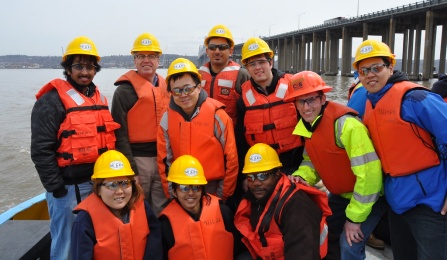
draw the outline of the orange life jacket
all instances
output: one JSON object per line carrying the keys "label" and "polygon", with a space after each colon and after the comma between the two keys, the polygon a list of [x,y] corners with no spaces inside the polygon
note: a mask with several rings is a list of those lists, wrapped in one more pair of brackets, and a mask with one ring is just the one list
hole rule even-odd
{"label": "orange life jacket", "polygon": [[215,111],[224,107],[222,103],[211,98],[207,98],[202,104],[200,108],[200,112],[190,121],[186,121],[181,114],[171,109],[168,109],[168,132],[174,160],[180,156],[187,154],[196,157],[202,164],[204,170],[205,176],[208,181],[222,179],[225,177],[225,172],[224,150],[221,143],[216,138],[214,134],[215,122]]}
{"label": "orange life jacket", "polygon": [[[325,193],[315,188],[296,183],[292,184],[286,175],[282,174],[281,178],[278,182],[273,193],[267,202],[264,211],[261,215],[255,230],[253,230],[250,223],[251,207],[251,202],[246,199],[242,199],[235,216],[235,224],[237,228],[243,236],[242,240],[255,260],[258,256],[262,259],[269,260],[273,259],[278,260],[284,259],[284,244],[283,237],[280,226],[280,221],[283,208],[293,195],[299,190],[304,191],[318,206],[322,211],[322,218],[320,222],[320,258],[326,257],[327,251],[328,241],[327,237],[328,233],[328,229],[326,221],[326,217],[332,214],[328,204],[328,200]],[[268,211],[275,212],[270,216],[265,216]],[[268,230],[265,232],[260,232],[260,230]]]}
{"label": "orange life jacket", "polygon": [[92,220],[96,241],[94,248],[93,258],[106,260],[117,259],[129,260],[138,259],[143,259],[146,246],[147,237],[150,232],[147,220],[143,196],[135,202],[135,208],[130,211],[130,219],[129,223],[125,224],[115,216],[99,197],[95,194],[91,194],[84,200],[80,204],[76,206],[74,210],[82,210],[87,211]]}
{"label": "orange life jacket", "polygon": [[394,176],[405,176],[440,164],[430,133],[414,124],[402,120],[401,115],[401,105],[404,96],[409,90],[419,89],[428,90],[411,82],[405,81],[394,84],[373,108],[371,102],[367,99],[364,119],[364,123],[368,128],[377,153],[381,161],[385,173]]}
{"label": "orange life jacket", "polygon": [[210,195],[211,199],[210,204],[206,206],[206,200],[202,199],[202,209],[199,221],[195,221],[191,217],[175,199],[159,214],[165,216],[169,219],[173,232],[175,240],[175,244],[168,252],[168,259],[199,260],[233,260],[233,249],[234,239],[231,233],[226,231],[219,205],[219,198]]}
{"label": "orange life jacket", "polygon": [[322,117],[317,128],[312,134],[311,138],[305,138],[305,148],[315,168],[327,189],[334,194],[339,194],[353,191],[356,179],[351,167],[351,163],[345,149],[338,147],[335,138],[335,121],[342,116],[348,114],[358,115],[358,113],[354,110],[346,106],[333,102],[328,101]]}
{"label": "orange life jacket", "polygon": [[303,145],[300,137],[292,133],[298,121],[298,114],[293,102],[284,102],[283,100],[287,92],[288,81],[292,75],[287,74],[280,79],[274,92],[266,96],[255,90],[250,80],[243,84],[242,91],[242,96],[246,109],[244,120],[246,142],[251,146],[257,143],[265,143],[269,145],[279,153],[282,153]]}
{"label": "orange life jacket", "polygon": [[128,111],[127,118],[129,139],[130,143],[135,143],[156,142],[157,136],[157,128],[163,114],[166,110],[169,103],[170,94],[167,90],[167,86],[163,77],[157,74],[159,85],[158,87],[153,86],[149,81],[141,76],[135,70],[130,70],[119,78],[115,83],[115,85],[128,81],[133,87],[138,97],[137,101],[132,108]]}
{"label": "orange life jacket", "polygon": [[199,72],[202,76],[202,80],[201,84],[204,90],[208,93],[209,97],[213,98],[221,102],[225,105],[225,110],[232,120],[234,125],[236,124],[237,114],[236,103],[240,96],[236,89],[236,83],[238,75],[240,69],[240,65],[234,61],[230,61],[230,63],[219,73],[213,78],[210,71],[210,62],[200,67]]}
{"label": "orange life jacket", "polygon": [[57,161],[59,167],[64,167],[75,164],[94,163],[100,154],[111,149],[115,149],[115,136],[114,131],[120,127],[119,123],[114,122],[109,110],[107,100],[105,96],[101,95],[97,88],[92,97],[87,97],[80,93],[66,81],[61,79],[55,79],[44,86],[36,95],[37,99],[54,88],[56,89],[63,104],[66,110],[66,116],[60,127],[58,134],[60,145],[57,150]]}

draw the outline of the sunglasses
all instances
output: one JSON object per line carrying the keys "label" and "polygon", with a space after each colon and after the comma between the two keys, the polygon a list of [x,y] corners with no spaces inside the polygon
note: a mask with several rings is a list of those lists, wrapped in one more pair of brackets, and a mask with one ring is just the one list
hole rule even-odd
{"label": "sunglasses", "polygon": [[231,49],[229,48],[231,47],[227,44],[217,44],[219,45],[213,44],[209,44],[208,47],[209,50],[215,51],[217,48],[222,51],[223,50]]}
{"label": "sunglasses", "polygon": [[381,72],[387,65],[385,64],[377,64],[373,65],[369,68],[359,68],[358,72],[359,72],[360,75],[365,76],[371,71],[372,73],[377,74]]}
{"label": "sunglasses", "polygon": [[176,96],[180,96],[184,93],[186,95],[187,95],[191,94],[198,85],[199,83],[194,86],[192,85],[188,85],[182,88],[176,88],[172,89],[171,93]]}
{"label": "sunglasses", "polygon": [[306,103],[310,106],[315,105],[317,100],[319,99],[321,100],[322,95],[318,95],[318,96],[311,97],[306,99],[297,99],[295,100],[295,104],[299,107],[304,107],[305,103]]}
{"label": "sunglasses", "polygon": [[121,181],[105,182],[100,185],[103,186],[108,189],[112,191],[115,191],[119,189],[117,188],[121,188],[122,190],[126,189],[130,187],[133,181],[131,180],[122,180],[124,181]]}
{"label": "sunglasses", "polygon": [[270,175],[274,173],[270,171],[269,172],[265,172],[256,174],[250,174],[246,175],[247,180],[251,182],[255,181],[257,179],[261,181],[263,181],[269,178]]}
{"label": "sunglasses", "polygon": [[77,71],[83,71],[85,68],[87,71],[91,71],[96,70],[97,67],[95,65],[87,64],[75,64],[71,65],[71,68]]}
{"label": "sunglasses", "polygon": [[185,192],[189,192],[191,190],[194,192],[196,192],[200,190],[201,190],[201,186],[197,185],[179,185],[178,187],[180,191]]}

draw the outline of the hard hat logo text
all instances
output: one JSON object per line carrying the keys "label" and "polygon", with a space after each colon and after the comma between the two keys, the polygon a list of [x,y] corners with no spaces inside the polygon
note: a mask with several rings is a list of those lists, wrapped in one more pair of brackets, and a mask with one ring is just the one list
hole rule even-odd
{"label": "hard hat logo text", "polygon": [[110,162],[109,167],[111,168],[109,169],[115,170],[119,170],[123,168],[124,166],[123,162],[121,161],[117,161],[119,160]]}
{"label": "hard hat logo text", "polygon": [[141,44],[147,46],[152,44],[152,41],[149,39],[142,39],[141,42]]}
{"label": "hard hat logo text", "polygon": [[176,63],[178,64],[174,64],[174,69],[178,70],[182,69],[186,67],[185,63]]}
{"label": "hard hat logo text", "polygon": [[255,163],[257,163],[261,161],[262,160],[262,156],[259,154],[251,154],[249,158],[250,162]]}
{"label": "hard hat logo text", "polygon": [[303,86],[303,82],[301,81],[297,82],[294,82],[292,86],[294,90],[298,90],[302,88]]}
{"label": "hard hat logo text", "polygon": [[360,51],[361,54],[365,54],[370,52],[374,49],[373,48],[372,46],[365,46],[361,48]]}
{"label": "hard hat logo text", "polygon": [[194,168],[188,168],[184,170],[185,175],[186,175],[190,177],[193,177],[198,175],[198,170]]}
{"label": "hard hat logo text", "polygon": [[248,49],[249,51],[253,51],[258,49],[259,47],[260,46],[256,43],[254,43],[250,45],[249,44]]}
{"label": "hard hat logo text", "polygon": [[215,33],[216,31],[216,34],[220,34],[224,35],[225,34],[225,30],[223,29],[216,29]]}
{"label": "hard hat logo text", "polygon": [[92,50],[92,46],[90,44],[86,43],[82,43],[81,45],[80,43],[80,48],[83,50],[88,51]]}

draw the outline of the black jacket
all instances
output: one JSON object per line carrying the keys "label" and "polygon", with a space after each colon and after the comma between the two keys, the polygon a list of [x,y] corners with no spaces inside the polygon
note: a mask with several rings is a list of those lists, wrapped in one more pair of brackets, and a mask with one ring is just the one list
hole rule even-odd
{"label": "black jacket", "polygon": [[[39,98],[35,103],[31,115],[31,158],[39,175],[41,181],[45,189],[49,192],[53,192],[55,197],[65,196],[66,192],[64,185],[82,183],[88,181],[93,173],[93,163],[76,165],[60,168],[57,163],[56,152],[60,144],[57,135],[61,124],[64,120],[66,116],[65,108],[57,92],[57,90],[53,89]],[[92,83],[92,87],[89,92],[94,93],[95,86]]]}

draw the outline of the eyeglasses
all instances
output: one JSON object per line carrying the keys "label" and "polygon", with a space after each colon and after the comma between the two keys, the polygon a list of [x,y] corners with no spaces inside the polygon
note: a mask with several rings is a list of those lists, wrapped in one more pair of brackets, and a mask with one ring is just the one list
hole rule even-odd
{"label": "eyeglasses", "polygon": [[70,66],[72,67],[71,68],[77,71],[83,71],[85,68],[87,71],[91,71],[96,70],[97,66],[90,64],[74,64]]}
{"label": "eyeglasses", "polygon": [[180,185],[178,186],[180,191],[185,192],[189,192],[191,190],[194,192],[196,192],[200,190],[201,190],[201,186],[197,185]]}
{"label": "eyeglasses", "polygon": [[246,64],[246,67],[255,68],[258,66],[263,66],[267,64],[268,63],[270,63],[270,60],[264,59],[266,60],[257,60],[250,62]]}
{"label": "eyeglasses", "polygon": [[311,97],[306,99],[297,99],[295,100],[295,104],[299,107],[304,107],[305,103],[306,103],[310,106],[311,106],[315,105],[317,100],[322,98],[322,95],[318,95],[318,96]]}
{"label": "eyeglasses", "polygon": [[171,93],[175,96],[180,96],[184,93],[186,95],[187,95],[191,94],[198,85],[199,83],[194,86],[195,85],[188,85],[182,88],[176,88],[172,89]]}
{"label": "eyeglasses", "polygon": [[209,50],[215,51],[217,48],[222,51],[223,50],[231,49],[229,48],[231,47],[227,44],[217,44],[219,45],[213,44],[209,44],[208,47]]}
{"label": "eyeglasses", "polygon": [[122,190],[126,189],[130,187],[133,181],[131,180],[124,180],[122,181],[105,182],[100,185],[103,186],[109,190],[114,191],[118,190],[118,188],[121,188]]}
{"label": "eyeglasses", "polygon": [[373,65],[369,68],[359,68],[358,72],[359,72],[360,75],[365,76],[371,71],[372,73],[377,74],[381,72],[387,65],[385,64],[377,64]]}
{"label": "eyeglasses", "polygon": [[155,60],[159,58],[159,56],[155,54],[147,54],[149,55],[141,54],[136,54],[135,53],[134,58],[139,60],[143,60],[147,58],[150,60]]}
{"label": "eyeglasses", "polygon": [[275,172],[268,171],[270,172],[266,172],[255,174],[250,174],[246,175],[246,179],[251,182],[255,181],[257,179],[261,181],[263,181],[269,178],[270,175],[274,173]]}

